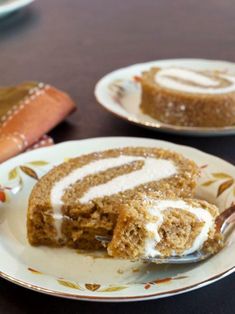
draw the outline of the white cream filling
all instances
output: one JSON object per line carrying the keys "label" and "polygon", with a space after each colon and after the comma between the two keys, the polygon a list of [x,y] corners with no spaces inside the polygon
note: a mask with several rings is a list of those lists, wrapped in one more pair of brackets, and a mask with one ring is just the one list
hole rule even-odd
{"label": "white cream filling", "polygon": [[198,235],[195,239],[192,246],[188,249],[183,252],[179,255],[187,255],[192,253],[200,249],[208,238],[208,234],[214,222],[214,219],[210,213],[206,210],[202,208],[193,207],[184,201],[180,200],[161,200],[157,201],[153,201],[152,207],[147,208],[149,214],[154,217],[157,218],[156,222],[151,222],[146,224],[145,228],[153,234],[153,237],[146,239],[145,244],[145,257],[152,257],[159,256],[163,255],[156,249],[157,244],[161,241],[160,235],[159,235],[158,231],[164,219],[162,212],[167,209],[172,208],[183,210],[185,210],[191,213],[197,217],[199,221],[203,221],[204,223],[203,227]]}
{"label": "white cream filling", "polygon": [[[162,69],[156,73],[155,78],[155,82],[163,87],[184,92],[192,93],[207,94],[220,94],[227,93],[235,91],[235,76],[226,75],[222,73],[219,74],[222,79],[226,79],[231,83],[228,86],[220,87],[220,81],[207,76],[202,73],[192,71],[192,70],[180,68],[175,68],[171,67],[173,68],[168,68]],[[175,77],[184,80],[188,81],[201,86],[190,85],[185,82],[178,81],[173,78]]]}
{"label": "white cream filling", "polygon": [[88,164],[73,171],[59,181],[55,183],[54,187],[52,188],[50,198],[54,216],[55,218],[55,227],[57,231],[58,238],[61,237],[62,209],[63,203],[62,198],[65,192],[65,190],[80,180],[84,179],[86,176],[94,174],[116,167],[128,164],[132,162],[140,160],[144,161],[144,164],[142,168],[123,175],[121,175],[105,183],[90,188],[78,201],[83,204],[87,203],[95,198],[108,196],[134,188],[142,184],[148,183],[152,181],[157,181],[171,176],[177,173],[177,169],[172,161],[164,159],[159,159],[148,157],[131,156],[125,155],[121,155],[114,158],[107,158],[93,161]]}

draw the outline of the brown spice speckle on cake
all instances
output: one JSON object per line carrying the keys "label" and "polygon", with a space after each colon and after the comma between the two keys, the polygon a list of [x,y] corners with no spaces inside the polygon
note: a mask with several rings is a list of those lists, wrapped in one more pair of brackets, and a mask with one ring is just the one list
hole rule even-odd
{"label": "brown spice speckle on cake", "polygon": [[[131,199],[139,192],[151,193],[153,191],[161,191],[162,196],[170,192],[179,197],[189,197],[193,195],[199,170],[195,163],[174,152],[158,148],[144,147],[127,147],[119,149],[113,149],[81,156],[70,160],[54,168],[36,184],[30,196],[27,221],[28,237],[31,245],[47,245],[56,246],[65,245],[76,248],[85,249],[93,249],[100,248],[101,244],[95,239],[95,235],[112,235],[121,204],[127,203]],[[159,169],[145,168],[149,164],[159,165]],[[68,178],[72,180],[69,185],[65,182]],[[140,182],[144,177],[146,182]],[[109,194],[101,195],[103,191]],[[162,175],[161,180],[156,178]]]}
{"label": "brown spice speckle on cake", "polygon": [[[217,71],[211,72],[196,71],[182,68],[172,67],[165,69],[155,67],[143,73],[140,81],[142,90],[141,102],[140,109],[146,114],[164,123],[173,125],[195,127],[220,127],[235,125],[235,76],[230,76]],[[171,72],[176,74],[170,75]],[[194,88],[196,92],[192,92]]]}
{"label": "brown spice speckle on cake", "polygon": [[202,249],[213,254],[220,250],[223,245],[223,239],[222,235],[215,227],[215,218],[219,213],[217,207],[204,201],[189,199],[179,199],[175,197],[163,197],[158,194],[149,196],[140,194],[128,203],[122,206],[114,231],[112,240],[108,246],[108,252],[111,256],[120,258],[131,259],[154,257],[166,257],[174,255],[178,256],[190,254],[197,250]]}

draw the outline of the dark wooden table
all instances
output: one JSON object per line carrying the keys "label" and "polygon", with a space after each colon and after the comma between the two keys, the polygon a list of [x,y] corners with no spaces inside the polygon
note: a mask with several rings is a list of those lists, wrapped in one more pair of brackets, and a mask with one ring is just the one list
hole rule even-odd
{"label": "dark wooden table", "polygon": [[[211,138],[187,137],[158,133],[134,126],[111,115],[96,104],[93,94],[94,85],[99,78],[111,70],[131,64],[163,58],[192,57],[222,59],[235,61],[235,0],[206,0],[202,1],[184,0],[145,0],[127,0],[123,1],[111,0],[41,0],[34,3],[26,9],[0,21],[0,85],[8,85],[27,80],[37,80],[47,82],[67,91],[77,103],[79,110],[51,132],[56,142],[100,136],[136,136],[162,139],[182,144],[189,145],[219,156],[233,163],[235,162],[235,136]],[[123,304],[102,304],[68,300],[51,297],[27,290],[0,279],[0,313],[81,313],[151,313],[234,313],[235,309],[234,287],[235,275],[232,275],[212,285],[196,291],[170,298],[146,302]]]}

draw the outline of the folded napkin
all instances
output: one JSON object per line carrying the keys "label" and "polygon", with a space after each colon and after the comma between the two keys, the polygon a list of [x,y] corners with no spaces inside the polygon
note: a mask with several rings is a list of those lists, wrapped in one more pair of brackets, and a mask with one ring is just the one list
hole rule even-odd
{"label": "folded napkin", "polygon": [[65,93],[49,85],[45,85],[44,83],[28,82],[16,86],[4,88],[0,88],[0,163],[24,151],[53,144],[53,140],[45,134],[47,132],[64,119],[71,111],[75,109],[75,105],[71,98]]}

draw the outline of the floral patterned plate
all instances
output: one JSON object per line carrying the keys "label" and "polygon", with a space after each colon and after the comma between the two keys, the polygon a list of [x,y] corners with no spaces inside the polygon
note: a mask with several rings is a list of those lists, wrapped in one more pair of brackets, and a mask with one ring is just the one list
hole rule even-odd
{"label": "floral patterned plate", "polygon": [[137,64],[116,70],[106,75],[97,82],[95,89],[95,96],[97,101],[107,110],[118,117],[141,126],[155,130],[160,131],[190,135],[210,136],[219,135],[235,134],[235,126],[210,128],[177,126],[163,123],[143,113],[140,109],[141,86],[140,88],[139,78],[142,72],[148,70],[153,66],[158,67],[180,66],[181,67],[202,70],[218,70],[233,74],[235,73],[235,63],[222,61],[199,59],[169,59],[167,60],[161,60],[139,64]]}
{"label": "floral patterned plate", "polygon": [[218,158],[189,147],[176,145],[168,142],[149,139],[121,137],[107,137],[67,142],[50,147],[40,149],[22,154],[0,165],[0,275],[7,280],[33,290],[56,296],[85,300],[98,301],[125,301],[155,299],[170,296],[205,286],[228,275],[235,270],[235,245],[232,234],[225,248],[220,252],[207,261],[191,265],[158,265],[112,259],[100,252],[89,253],[65,248],[33,247],[29,245],[26,235],[26,221],[27,203],[30,192],[39,178],[55,165],[60,163],[69,158],[95,151],[126,146],[145,146],[160,147],[177,151],[194,160],[202,168],[202,175],[198,184],[197,196],[217,204],[221,210],[229,206],[235,199],[235,167],[228,163]]}

